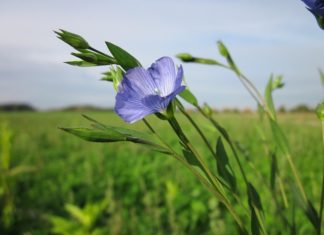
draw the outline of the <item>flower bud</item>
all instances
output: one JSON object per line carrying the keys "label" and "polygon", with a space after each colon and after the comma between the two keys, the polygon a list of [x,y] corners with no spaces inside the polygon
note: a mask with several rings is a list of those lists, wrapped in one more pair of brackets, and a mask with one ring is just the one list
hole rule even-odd
{"label": "flower bud", "polygon": [[80,50],[87,49],[90,47],[87,41],[79,35],[63,30],[60,31],[62,32],[58,32],[54,31],[58,36],[61,40],[68,44],[77,50]]}
{"label": "flower bud", "polygon": [[191,54],[187,53],[182,53],[178,54],[175,56],[185,62],[193,62],[195,59]]}

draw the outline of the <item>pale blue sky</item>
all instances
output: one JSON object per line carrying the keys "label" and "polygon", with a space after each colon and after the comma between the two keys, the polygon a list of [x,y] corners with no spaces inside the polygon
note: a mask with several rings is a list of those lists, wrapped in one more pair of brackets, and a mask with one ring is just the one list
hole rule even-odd
{"label": "pale blue sky", "polygon": [[[146,67],[161,56],[173,56],[180,52],[189,52],[197,56],[210,57],[221,60],[216,47],[216,41],[221,40],[227,45],[241,70],[254,82],[259,89],[263,89],[271,73],[284,75],[285,88],[275,93],[276,106],[284,105],[290,107],[302,103],[313,106],[323,99],[323,91],[318,74],[318,68],[324,68],[324,32],[317,26],[313,17],[299,0],[244,0],[153,0],[88,1],[80,0],[58,0],[54,1],[36,0],[23,1],[13,0],[0,0],[0,103],[13,102],[27,102],[39,108],[53,108],[76,104],[87,104],[103,106],[113,106],[115,93],[110,84],[100,81],[100,73],[106,71],[107,67],[93,68],[78,68],[61,63],[73,58],[70,54],[73,50],[56,38],[53,31],[61,28],[83,35],[94,48],[106,50],[104,41],[111,41],[126,49],[138,58]],[[201,102],[207,102],[216,108],[231,107],[255,107],[255,103],[234,76],[220,68],[201,65],[183,64],[186,78],[189,85]],[[175,59],[177,64],[181,62]]]}

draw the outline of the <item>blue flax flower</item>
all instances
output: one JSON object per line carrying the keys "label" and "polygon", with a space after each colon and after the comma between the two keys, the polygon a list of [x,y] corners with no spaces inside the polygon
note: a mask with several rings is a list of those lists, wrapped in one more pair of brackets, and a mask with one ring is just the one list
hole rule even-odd
{"label": "blue flax flower", "polygon": [[307,6],[308,8],[314,15],[319,16],[324,16],[324,0],[302,0]]}
{"label": "blue flax flower", "polygon": [[152,64],[147,70],[141,67],[138,67],[128,70],[125,74],[118,88],[118,92],[116,98],[115,112],[125,121],[129,123],[133,123],[152,113],[156,113],[166,108],[170,102],[174,97],[185,89],[185,86],[181,86],[183,75],[183,70],[181,65],[178,70],[177,70],[171,58],[167,57],[162,57]]}
{"label": "blue flax flower", "polygon": [[323,29],[324,29],[324,0],[302,0],[307,6],[308,10],[314,15],[317,21],[319,26]]}

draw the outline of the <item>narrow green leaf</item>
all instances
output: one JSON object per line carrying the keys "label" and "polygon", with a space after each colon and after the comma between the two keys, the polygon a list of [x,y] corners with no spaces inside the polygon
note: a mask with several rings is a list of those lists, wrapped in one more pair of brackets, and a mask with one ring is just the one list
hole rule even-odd
{"label": "narrow green leaf", "polygon": [[293,198],[295,200],[295,204],[299,205],[302,209],[307,218],[311,223],[314,227],[316,229],[320,228],[320,220],[319,215],[311,202],[307,199],[307,201],[304,200],[295,185],[290,185]]}
{"label": "narrow green leaf", "polygon": [[107,55],[103,55],[95,52],[87,51],[86,52],[78,53],[71,53],[72,55],[77,57],[87,62],[98,65],[98,66],[105,65],[110,65],[115,64],[118,62],[112,57]]}
{"label": "narrow green leaf", "polygon": [[146,145],[146,146],[151,148],[155,151],[166,154],[170,155],[171,153],[167,150],[161,146],[155,143],[155,141],[157,141],[155,136],[149,133],[142,132],[130,129],[118,127],[111,126],[103,124],[96,120],[86,115],[81,115],[85,118],[93,123],[93,127],[100,130],[112,130],[117,132],[125,136],[127,141],[129,141],[135,143]]}
{"label": "narrow green leaf", "polygon": [[119,67],[115,67],[117,68],[112,67],[110,70],[103,73],[104,75],[105,76],[100,79],[102,80],[112,82],[113,82],[113,86],[115,90],[115,91],[119,91],[118,90],[119,85],[123,78],[123,72],[121,68]]}
{"label": "narrow green leaf", "polygon": [[249,182],[248,185],[248,200],[249,204],[255,206],[258,210],[263,211],[263,209],[260,197],[257,191],[253,185]]}
{"label": "narrow green leaf", "polygon": [[121,67],[127,71],[128,70],[135,67],[141,66],[141,65],[137,59],[127,52],[126,51],[110,42],[106,42],[106,44],[109,50],[113,56],[117,61],[117,62]]}
{"label": "narrow green leaf", "polygon": [[92,142],[108,142],[125,141],[127,140],[126,136],[114,130],[110,129],[103,130],[86,128],[59,128],[61,129],[76,136],[77,136],[82,139]]}
{"label": "narrow green leaf", "polygon": [[86,227],[90,226],[91,222],[91,218],[86,214],[78,207],[74,205],[70,204],[66,204],[65,207],[65,208],[69,213],[72,216],[80,223]]}
{"label": "narrow green leaf", "polygon": [[63,63],[65,63],[73,66],[86,67],[91,67],[98,66],[98,65],[84,61],[80,60],[82,61],[68,61]]}
{"label": "narrow green leaf", "polygon": [[217,42],[218,46],[218,49],[220,54],[224,57],[225,57],[230,68],[238,75],[240,75],[241,74],[238,68],[234,62],[228,50],[224,44],[220,41]]}
{"label": "narrow green leaf", "polygon": [[249,209],[251,209],[251,231],[252,235],[261,235],[261,226],[255,210],[253,207]]}
{"label": "narrow green leaf", "polygon": [[195,156],[191,153],[192,152],[186,149],[184,149],[183,152],[183,154],[185,158],[190,165],[201,167],[200,163],[198,161]]}
{"label": "narrow green leaf", "polygon": [[258,235],[262,233],[260,232],[265,230],[262,225],[263,225],[262,219],[263,209],[260,197],[257,191],[251,183],[249,182],[247,186],[248,202],[251,212],[251,231],[253,235]]}
{"label": "narrow green leaf", "polygon": [[83,114],[82,116],[86,119],[97,125],[98,129],[111,130],[115,131],[127,137],[133,137],[145,139],[151,140],[156,138],[152,135],[152,134],[144,132],[141,132],[139,131],[126,128],[112,126],[103,124],[96,120],[88,116]]}
{"label": "narrow green leaf", "polygon": [[196,107],[198,106],[198,102],[196,98],[191,91],[187,88],[178,95],[185,100],[187,102],[191,104]]}
{"label": "narrow green leaf", "polygon": [[274,192],[275,188],[276,177],[278,169],[276,154],[274,153],[272,154],[271,155],[271,166],[270,173],[271,171],[270,176],[270,184],[271,190],[273,190]]}
{"label": "narrow green leaf", "polygon": [[313,225],[315,229],[316,229],[320,228],[321,224],[321,222],[318,214],[312,203],[308,200],[307,205],[305,212],[306,215],[309,220]]}
{"label": "narrow green leaf", "polygon": [[216,157],[215,157],[217,169],[218,173],[223,180],[228,184],[233,192],[236,192],[236,180],[234,174],[232,173],[233,171],[230,165],[227,154],[222,141],[221,137],[219,137],[217,141],[216,148]]}

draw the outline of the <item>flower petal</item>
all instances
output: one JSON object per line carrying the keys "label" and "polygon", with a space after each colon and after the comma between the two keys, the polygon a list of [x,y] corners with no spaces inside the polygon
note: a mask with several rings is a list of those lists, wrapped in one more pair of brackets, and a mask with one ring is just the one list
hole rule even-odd
{"label": "flower petal", "polygon": [[168,104],[172,101],[170,100],[173,100],[175,96],[182,92],[184,90],[185,90],[186,87],[185,86],[181,86],[179,87],[173,92],[169,95],[167,97],[163,98],[163,100],[160,105],[162,105],[160,106],[164,108],[163,109],[167,108]]}
{"label": "flower petal", "polygon": [[141,67],[137,67],[127,71],[122,82],[121,81],[122,86],[127,87],[126,89],[132,90],[140,96],[155,95],[158,88],[153,79],[148,71]]}
{"label": "flower petal", "polygon": [[302,0],[309,8],[313,9],[315,6],[315,0]]}
{"label": "flower petal", "polygon": [[157,112],[156,110],[150,107],[143,104],[142,100],[137,97],[132,96],[134,97],[129,96],[129,94],[125,93],[118,93],[116,97],[115,111],[125,122],[129,123],[133,123],[139,120],[152,113]]}
{"label": "flower petal", "polygon": [[173,60],[169,57],[163,57],[154,62],[148,70],[154,81],[158,87],[158,88],[160,92],[160,96],[165,97],[172,93],[176,87],[175,88],[176,73],[176,69]]}
{"label": "flower petal", "polygon": [[175,82],[175,86],[174,89],[176,89],[180,87],[182,82],[183,76],[184,72],[183,74],[183,68],[181,64],[180,67],[178,69],[176,78]]}
{"label": "flower petal", "polygon": [[324,14],[324,2],[321,0],[301,0],[307,5],[307,9],[311,12],[316,16],[323,16]]}
{"label": "flower petal", "polygon": [[125,121],[129,123],[133,123],[141,119],[150,114],[158,112],[166,108],[172,99],[178,94],[186,88],[181,85],[183,74],[183,70],[181,65],[176,75],[176,68],[171,58],[167,57],[163,57],[158,60],[147,70],[141,67],[134,68],[127,71],[123,79],[119,85],[116,97],[115,112]]}

